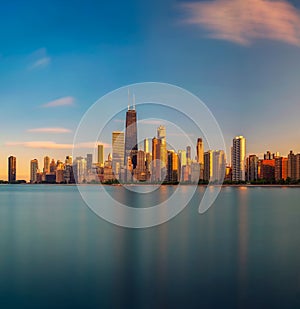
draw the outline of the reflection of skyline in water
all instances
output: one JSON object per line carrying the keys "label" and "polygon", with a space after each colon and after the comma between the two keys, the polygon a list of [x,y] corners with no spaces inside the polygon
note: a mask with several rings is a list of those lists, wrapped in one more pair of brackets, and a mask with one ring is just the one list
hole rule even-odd
{"label": "reflection of skyline in water", "polygon": [[[215,204],[203,215],[198,214],[199,199],[205,190],[199,186],[198,194],[182,212],[166,224],[148,229],[128,229],[112,225],[95,216],[83,203],[75,187],[23,186],[0,186],[0,226],[1,230],[0,245],[0,286],[2,292],[1,307],[23,306],[34,303],[43,307],[51,307],[58,303],[68,306],[95,307],[161,307],[238,307],[242,308],[259,307],[277,307],[284,302],[294,307],[300,306],[298,296],[300,277],[300,256],[298,230],[300,213],[298,203],[299,189],[255,188],[242,189],[229,187],[223,189]],[[158,193],[157,199],[164,199],[170,192],[170,188],[164,186]],[[122,192],[116,186],[116,195]]]}

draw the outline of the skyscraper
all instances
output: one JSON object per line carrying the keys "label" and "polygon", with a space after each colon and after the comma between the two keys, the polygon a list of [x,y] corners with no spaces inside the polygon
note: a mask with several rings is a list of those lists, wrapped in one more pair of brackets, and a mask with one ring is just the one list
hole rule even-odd
{"label": "skyscraper", "polygon": [[192,164],[191,163],[191,146],[187,146],[186,149],[187,164],[188,165]]}
{"label": "skyscraper", "polygon": [[44,166],[43,170],[44,174],[50,173],[50,157],[46,156],[45,158],[44,156]]}
{"label": "skyscraper", "polygon": [[204,180],[206,181],[210,181],[213,175],[213,153],[212,151],[208,151],[204,153]]}
{"label": "skyscraper", "polygon": [[16,157],[10,156],[8,159],[8,182],[11,183],[16,181]]}
{"label": "skyscraper", "polygon": [[247,175],[247,181],[251,182],[253,181],[257,181],[258,179],[258,157],[255,155],[250,155],[247,159],[247,165],[246,163],[247,169],[246,167]]}
{"label": "skyscraper", "polygon": [[30,182],[32,183],[36,183],[37,181],[38,165],[38,161],[37,159],[33,159],[32,161],[31,159],[30,170]]}
{"label": "skyscraper", "polygon": [[99,166],[103,166],[104,162],[104,146],[101,144],[99,144],[98,147],[98,158],[97,162]]}
{"label": "skyscraper", "polygon": [[170,150],[168,150],[168,154],[167,171],[167,180],[170,182],[176,182],[179,180],[178,177],[178,154],[174,152],[176,151]]}
{"label": "skyscraper", "polygon": [[145,159],[145,153],[143,150],[139,150],[137,154],[137,166],[134,172],[134,179],[138,181],[146,181],[147,179],[147,173]]}
{"label": "skyscraper", "polygon": [[52,159],[50,165],[50,172],[51,174],[55,174],[56,172],[57,167],[54,159]]}
{"label": "skyscraper", "polygon": [[225,154],[223,150],[219,150],[217,151],[213,151],[213,175],[212,177],[213,181],[217,182],[218,183],[223,183],[225,175],[226,162],[225,161]]}
{"label": "skyscraper", "polygon": [[161,125],[157,128],[157,137],[160,141],[160,155],[161,165],[161,169],[166,169],[167,163],[167,154],[166,137],[166,127]]}
{"label": "skyscraper", "polygon": [[197,153],[197,161],[200,165],[200,179],[204,179],[204,149],[203,142],[202,138],[198,138],[197,143],[196,149]]}
{"label": "skyscraper", "polygon": [[276,157],[275,160],[275,180],[277,181],[286,180],[288,176],[288,159],[283,157]]}
{"label": "skyscraper", "polygon": [[231,152],[232,160],[232,179],[234,182],[245,181],[246,179],[245,175],[246,161],[246,139],[242,136],[238,136],[233,139],[232,154]]}
{"label": "skyscraper", "polygon": [[145,154],[148,153],[149,153],[149,141],[146,137],[146,139],[144,139],[144,150]]}
{"label": "skyscraper", "polygon": [[178,160],[179,158],[178,167],[178,177],[180,181],[184,179],[184,175],[183,174],[185,170],[186,164],[187,166],[186,151],[184,150],[178,150]]}
{"label": "skyscraper", "polygon": [[162,138],[166,139],[166,127],[161,125],[157,128],[157,138],[161,139]]}
{"label": "skyscraper", "polygon": [[113,131],[112,134],[112,153],[113,165],[116,165],[114,164],[119,163],[120,168],[124,163],[124,132],[120,131]]}
{"label": "skyscraper", "polygon": [[156,182],[161,180],[161,159],[160,155],[161,147],[161,140],[155,137],[152,140],[152,181]]}
{"label": "skyscraper", "polygon": [[289,155],[288,156],[288,178],[290,178],[292,180],[296,180],[296,157],[294,153],[292,152],[294,151],[290,151]]}
{"label": "skyscraper", "polygon": [[220,150],[216,151],[208,151],[204,153],[204,168],[203,179],[207,181],[212,181],[217,183],[221,183],[224,181],[226,165],[225,160],[225,154],[223,150]]}
{"label": "skyscraper", "polygon": [[204,150],[202,138],[198,138],[197,143],[197,162],[201,164],[202,166],[204,162]]}
{"label": "skyscraper", "polygon": [[75,160],[74,165],[74,175],[77,183],[84,183],[86,182],[87,174],[87,163],[85,158],[81,157],[77,157]]}
{"label": "skyscraper", "polygon": [[86,160],[87,164],[87,171],[90,172],[91,172],[93,163],[93,155],[91,154],[87,154]]}
{"label": "skyscraper", "polygon": [[129,106],[128,105],[128,109],[126,113],[126,118],[125,137],[125,141],[124,162],[125,167],[128,161],[128,157],[130,157],[132,162],[133,167],[135,170],[137,163],[137,153],[138,149],[137,142],[137,114],[134,106],[131,110]]}

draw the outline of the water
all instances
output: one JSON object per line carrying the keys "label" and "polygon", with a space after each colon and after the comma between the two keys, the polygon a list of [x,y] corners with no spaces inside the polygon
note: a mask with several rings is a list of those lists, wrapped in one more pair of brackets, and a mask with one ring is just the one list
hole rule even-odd
{"label": "water", "polygon": [[[0,308],[212,308],[300,308],[300,188],[224,188],[215,204],[203,215],[198,214],[197,197],[188,205],[184,211],[166,224],[148,229],[134,230],[114,226],[99,218],[84,205],[76,187],[68,186],[0,186]],[[108,187],[111,193],[128,199],[128,193],[119,187]],[[157,190],[155,199],[160,200],[161,190]],[[172,193],[173,187],[166,187],[167,193]],[[199,195],[203,194],[203,188],[198,188]]]}

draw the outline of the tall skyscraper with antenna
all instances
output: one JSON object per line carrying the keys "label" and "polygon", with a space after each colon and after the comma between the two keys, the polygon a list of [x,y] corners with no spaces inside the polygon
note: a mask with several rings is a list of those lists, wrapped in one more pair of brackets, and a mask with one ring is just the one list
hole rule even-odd
{"label": "tall skyscraper with antenna", "polygon": [[125,141],[124,162],[124,166],[126,166],[129,157],[131,158],[132,166],[133,164],[133,169],[135,169],[137,164],[137,154],[138,150],[137,139],[137,114],[135,108],[135,96],[133,99],[133,106],[131,109],[129,100],[128,109],[126,113],[126,117],[125,136]]}

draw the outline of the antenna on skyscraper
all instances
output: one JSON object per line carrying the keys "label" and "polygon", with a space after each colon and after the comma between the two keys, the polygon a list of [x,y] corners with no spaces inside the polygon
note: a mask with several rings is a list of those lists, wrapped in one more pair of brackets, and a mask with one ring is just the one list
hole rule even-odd
{"label": "antenna on skyscraper", "polygon": [[130,92],[128,87],[128,111],[130,108]]}
{"label": "antenna on skyscraper", "polygon": [[135,110],[135,94],[133,94],[133,110]]}

